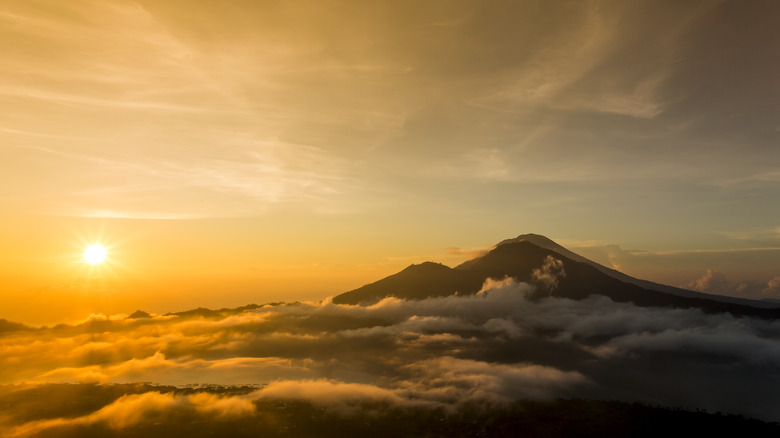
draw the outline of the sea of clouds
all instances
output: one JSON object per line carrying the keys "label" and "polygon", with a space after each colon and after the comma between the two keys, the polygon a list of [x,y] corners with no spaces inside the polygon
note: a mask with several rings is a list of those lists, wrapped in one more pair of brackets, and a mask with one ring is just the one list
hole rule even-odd
{"label": "sea of clouds", "polygon": [[118,430],[159,418],[169,411],[185,409],[204,418],[253,416],[258,402],[272,400],[298,400],[345,414],[365,403],[390,407],[454,411],[465,404],[487,409],[520,400],[546,400],[573,397],[635,401],[666,406],[734,413],[774,421],[780,419],[780,322],[720,314],[706,314],[696,309],[650,308],[615,302],[599,294],[580,301],[551,297],[529,299],[532,287],[506,278],[487,281],[479,294],[410,301],[388,298],[372,306],[337,305],[332,302],[281,304],[134,318],[94,315],[81,324],[42,328],[12,327],[0,336],[0,396],[65,383],[125,384],[139,382],[181,386],[191,384],[252,385],[255,389],[237,394],[198,392],[180,394],[150,390],[118,395],[86,414],[61,418],[9,409],[0,417],[0,425],[12,436],[34,436],[42,431],[94,424]]}

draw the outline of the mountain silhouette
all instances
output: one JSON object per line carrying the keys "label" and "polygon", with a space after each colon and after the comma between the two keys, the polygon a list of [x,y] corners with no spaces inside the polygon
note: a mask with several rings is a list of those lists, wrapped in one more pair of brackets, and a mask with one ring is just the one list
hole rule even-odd
{"label": "mountain silhouette", "polygon": [[126,318],[124,319],[136,319],[147,318],[151,318],[151,315],[148,313],[139,309],[133,313]]}
{"label": "mountain silhouette", "polygon": [[485,280],[489,278],[498,279],[509,277],[534,285],[535,291],[531,297],[554,296],[579,300],[594,294],[604,295],[617,302],[631,302],[638,306],[655,307],[698,308],[707,313],[718,313],[729,312],[736,316],[751,316],[763,318],[780,318],[780,307],[768,308],[765,302],[705,294],[637,279],[598,264],[574,253],[543,236],[532,234],[525,234],[512,239],[502,241],[486,254],[451,268],[438,263],[428,262],[411,266],[388,277],[334,297],[333,302],[338,304],[369,305],[391,296],[403,299],[414,300],[458,294],[465,295],[474,294],[480,290]]}
{"label": "mountain silhouette", "polygon": [[525,234],[513,239],[503,240],[499,245],[507,243],[522,241],[527,241],[542,248],[548,249],[575,261],[586,263],[594,267],[603,273],[623,282],[633,284],[643,288],[676,295],[687,297],[707,299],[724,302],[745,305],[753,307],[780,307],[780,303],[769,300],[755,300],[711,294],[670,286],[632,277],[614,269],[609,268],[600,264],[585,258],[569,250],[553,241],[547,237],[535,234]]}

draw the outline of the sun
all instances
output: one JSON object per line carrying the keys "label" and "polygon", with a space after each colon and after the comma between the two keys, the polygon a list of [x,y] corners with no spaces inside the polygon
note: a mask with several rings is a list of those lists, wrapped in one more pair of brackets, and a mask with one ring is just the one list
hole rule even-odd
{"label": "sun", "polygon": [[85,250],[83,254],[83,258],[85,262],[92,265],[96,265],[101,263],[106,260],[107,252],[106,248],[99,244],[93,244],[88,246]]}

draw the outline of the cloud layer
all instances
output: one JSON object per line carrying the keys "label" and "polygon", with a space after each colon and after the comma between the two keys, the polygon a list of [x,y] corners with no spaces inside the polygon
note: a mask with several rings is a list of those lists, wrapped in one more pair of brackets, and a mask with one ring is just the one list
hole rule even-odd
{"label": "cloud layer", "polygon": [[[453,296],[415,301],[388,299],[369,307],[305,303],[258,306],[219,311],[200,310],[150,318],[126,319],[94,316],[80,325],[37,329],[14,326],[1,336],[0,373],[6,385],[4,391],[17,391],[35,385],[72,382],[126,384],[145,381],[178,386],[204,382],[221,385],[251,385],[256,388],[241,394],[177,394],[150,391],[127,394],[74,418],[34,418],[13,430],[21,437],[49,428],[98,424],[117,429],[134,426],[174,410],[214,418],[252,416],[257,402],[303,401],[343,415],[372,405],[452,412],[464,406],[502,406],[517,400],[550,400],[560,397],[606,398],[725,411],[775,420],[780,404],[780,323],[721,315],[706,315],[695,309],[640,308],[596,295],[580,302],[550,297],[529,301],[530,286],[507,279],[487,281],[482,291],[473,296]],[[22,408],[11,417],[25,414]]]}

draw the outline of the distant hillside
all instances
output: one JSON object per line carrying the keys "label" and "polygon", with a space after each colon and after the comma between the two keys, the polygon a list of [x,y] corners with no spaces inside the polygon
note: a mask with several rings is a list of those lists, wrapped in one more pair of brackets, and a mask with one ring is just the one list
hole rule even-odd
{"label": "distant hillside", "polygon": [[3,333],[11,332],[27,330],[32,330],[32,328],[20,323],[9,321],[5,319],[0,319],[0,334],[5,334]]}

